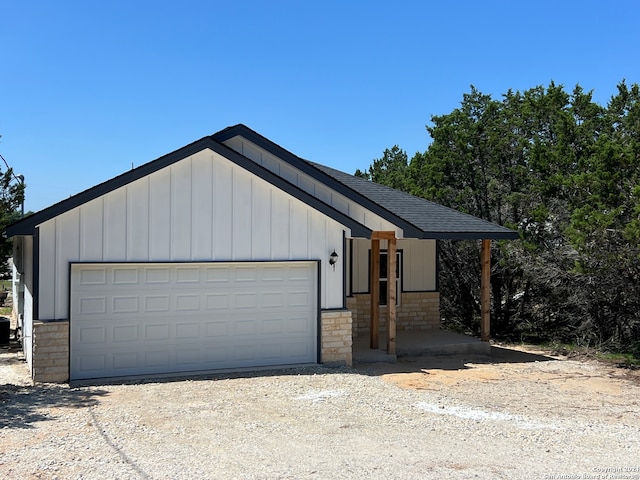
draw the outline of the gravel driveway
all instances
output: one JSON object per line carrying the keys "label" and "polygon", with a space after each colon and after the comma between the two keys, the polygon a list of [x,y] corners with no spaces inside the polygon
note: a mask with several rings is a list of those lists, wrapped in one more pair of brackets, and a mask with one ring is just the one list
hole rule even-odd
{"label": "gravel driveway", "polygon": [[57,385],[29,386],[25,364],[10,352],[0,353],[0,478],[119,479],[330,479],[607,478],[640,478],[640,384],[635,372],[593,362],[542,356],[536,353],[494,347],[494,357],[411,357],[394,364],[362,364],[353,369],[307,368],[191,380],[72,388]]}

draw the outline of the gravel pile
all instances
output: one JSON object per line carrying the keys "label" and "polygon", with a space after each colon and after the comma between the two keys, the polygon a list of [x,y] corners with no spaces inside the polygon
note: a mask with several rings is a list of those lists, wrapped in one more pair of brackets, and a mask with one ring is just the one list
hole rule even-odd
{"label": "gravel pile", "polygon": [[[0,357],[0,477],[28,479],[195,479],[368,479],[493,478],[640,478],[640,386],[597,365],[567,360],[524,363],[493,363],[489,357],[457,360],[466,366],[462,369],[426,368],[421,359],[409,359],[393,366],[362,365],[355,369],[327,369],[321,367],[194,380],[72,388],[54,385],[28,386],[24,364],[8,362],[4,353]],[[477,378],[465,376],[473,370]]]}

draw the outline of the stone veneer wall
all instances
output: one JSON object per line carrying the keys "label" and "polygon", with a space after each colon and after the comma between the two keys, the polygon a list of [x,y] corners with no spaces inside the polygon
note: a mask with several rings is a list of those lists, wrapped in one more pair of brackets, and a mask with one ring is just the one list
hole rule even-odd
{"label": "stone veneer wall", "polygon": [[348,310],[329,310],[321,312],[321,361],[323,364],[352,366],[352,313]]}
{"label": "stone veneer wall", "polygon": [[69,321],[44,322],[40,321],[34,321],[33,326],[33,362],[32,369],[34,382],[64,383],[69,381]]}
{"label": "stone veneer wall", "polygon": [[[439,329],[440,325],[439,292],[402,292],[400,305],[396,307],[396,328],[401,331]],[[370,320],[370,294],[355,294],[347,299],[347,308],[352,312],[353,322],[353,333],[354,337],[360,332],[368,332]],[[386,306],[380,306],[380,323],[381,327],[386,325]]]}

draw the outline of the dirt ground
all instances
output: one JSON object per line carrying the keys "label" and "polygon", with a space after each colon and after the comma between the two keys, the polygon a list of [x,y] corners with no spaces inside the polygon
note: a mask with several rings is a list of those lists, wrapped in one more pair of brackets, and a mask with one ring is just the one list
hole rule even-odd
{"label": "dirt ground", "polygon": [[[462,389],[471,389],[479,382],[517,382],[556,385],[559,390],[569,393],[593,393],[615,395],[622,391],[626,382],[634,383],[640,386],[640,369],[631,369],[612,363],[600,361],[585,355],[570,356],[555,355],[532,345],[508,346],[493,345],[491,357],[479,356],[431,356],[402,358],[397,364],[369,364],[367,368],[380,374],[386,380],[400,387],[421,390],[438,390],[443,387]],[[577,369],[548,370],[536,368],[535,363],[553,361],[574,362]]]}
{"label": "dirt ground", "polygon": [[394,364],[369,364],[360,368],[382,376],[385,381],[404,389],[446,394],[447,401],[459,401],[489,411],[493,410],[506,411],[517,414],[534,414],[540,418],[546,418],[558,415],[586,421],[596,418],[605,422],[626,419],[630,416],[636,416],[640,410],[640,370],[621,367],[614,363],[602,362],[585,355],[568,357],[563,355],[553,355],[534,346],[492,346],[492,356],[432,356],[405,358]]}
{"label": "dirt ground", "polygon": [[411,479],[440,478],[595,478],[603,472],[612,480],[611,472],[629,472],[640,477],[640,372],[587,358],[553,355],[530,346],[494,346],[491,356],[432,356],[400,358],[396,364],[365,363],[349,368],[330,369],[325,367],[219,375],[194,379],[74,388],[63,385],[30,385],[27,366],[16,349],[0,349],[0,478],[231,478],[264,479],[280,478]]}

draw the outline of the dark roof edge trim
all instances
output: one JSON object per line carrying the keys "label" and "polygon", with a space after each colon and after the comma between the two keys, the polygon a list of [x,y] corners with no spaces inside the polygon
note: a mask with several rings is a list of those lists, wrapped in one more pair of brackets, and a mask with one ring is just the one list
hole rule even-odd
{"label": "dark roof edge trim", "polygon": [[296,198],[309,206],[333,219],[337,222],[351,229],[352,236],[363,237],[370,237],[372,230],[314,196],[308,193],[262,166],[223,144],[213,140],[211,149],[228,159],[237,165],[252,173]]}
{"label": "dark roof edge trim", "polygon": [[34,235],[36,226],[81,205],[150,174],[209,147],[213,142],[208,136],[129,171],[119,175],[57,203],[6,227],[3,233],[8,237],[19,235]]}
{"label": "dark roof edge trim", "polygon": [[246,126],[241,124],[226,128],[212,136],[221,143],[234,137],[240,136],[250,141],[279,158],[286,161],[297,169],[317,180],[328,187],[361,205],[376,214],[402,229],[407,238],[420,238],[425,232],[409,222],[386,209],[382,206],[318,169],[308,162]]}
{"label": "dark roof edge trim", "polygon": [[275,174],[223,144],[219,143],[211,137],[205,137],[195,142],[132,170],[111,179],[42,210],[7,227],[3,233],[8,237],[19,235],[34,235],[37,226],[55,217],[119,188],[206,149],[210,149],[250,172],[258,176],[315,209],[351,229],[352,236],[369,237],[371,233],[370,229]]}
{"label": "dark roof edge trim", "polygon": [[426,232],[419,238],[423,239],[446,240],[516,240],[520,238],[518,232],[514,231],[510,231],[505,229],[505,231],[487,232]]}

